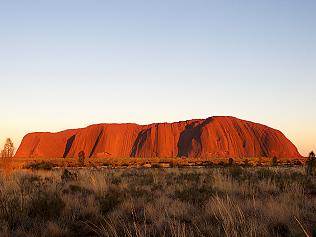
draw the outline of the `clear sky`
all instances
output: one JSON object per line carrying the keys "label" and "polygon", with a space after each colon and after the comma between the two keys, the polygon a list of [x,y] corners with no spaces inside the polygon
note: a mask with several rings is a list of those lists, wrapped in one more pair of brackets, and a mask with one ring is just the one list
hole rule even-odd
{"label": "clear sky", "polygon": [[316,148],[316,0],[270,0],[260,1],[190,0],[118,0],[112,1],[102,0],[0,0],[0,139],[1,145],[6,137],[11,137],[17,146],[26,133],[34,131],[57,131],[69,128],[75,128],[103,122],[135,122],[140,124],[201,118],[217,115],[230,115],[264,124],[280,130],[297,146],[303,155]]}

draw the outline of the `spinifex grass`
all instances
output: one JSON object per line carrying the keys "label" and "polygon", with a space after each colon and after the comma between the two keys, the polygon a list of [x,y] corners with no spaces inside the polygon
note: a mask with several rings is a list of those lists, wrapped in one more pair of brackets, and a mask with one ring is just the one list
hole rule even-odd
{"label": "spinifex grass", "polygon": [[96,169],[86,168],[82,169],[74,168],[68,170],[60,169],[54,169],[50,171],[36,170],[16,170],[9,175],[3,174],[0,178],[0,236],[75,236],[79,235],[84,236],[303,236],[307,233],[311,236],[315,235],[316,223],[316,182],[315,177],[306,177],[303,167],[275,167],[271,168],[257,167],[232,167],[211,168],[125,169]]}

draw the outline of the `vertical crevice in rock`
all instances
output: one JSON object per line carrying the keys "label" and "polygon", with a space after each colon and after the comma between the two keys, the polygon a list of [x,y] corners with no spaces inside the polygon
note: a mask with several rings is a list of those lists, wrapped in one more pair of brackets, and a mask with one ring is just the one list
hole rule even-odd
{"label": "vertical crevice in rock", "polygon": [[75,139],[76,135],[74,135],[70,137],[67,141],[65,149],[63,156],[63,158],[66,158],[70,150]]}
{"label": "vertical crevice in rock", "polygon": [[89,158],[91,158],[94,153],[95,150],[98,144],[103,133],[104,129],[102,128],[99,134],[93,147],[90,153]]}

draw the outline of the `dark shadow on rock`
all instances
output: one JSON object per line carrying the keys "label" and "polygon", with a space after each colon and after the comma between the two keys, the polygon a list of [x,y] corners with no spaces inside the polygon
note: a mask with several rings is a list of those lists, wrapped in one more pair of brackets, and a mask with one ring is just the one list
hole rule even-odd
{"label": "dark shadow on rock", "polygon": [[201,152],[202,148],[201,141],[201,132],[202,127],[211,122],[213,120],[211,117],[206,119],[201,123],[198,121],[194,121],[186,126],[184,131],[180,134],[179,140],[177,145],[178,147],[178,152],[177,156],[180,157],[187,157],[189,156],[189,152],[192,150],[193,142],[194,141],[198,144],[199,148],[195,151],[196,155]]}
{"label": "dark shadow on rock", "polygon": [[140,131],[133,145],[132,150],[130,154],[130,157],[136,157],[137,153],[137,151],[141,150],[141,149],[147,138],[150,133],[150,128]]}
{"label": "dark shadow on rock", "polygon": [[75,139],[76,135],[74,135],[70,137],[67,141],[65,149],[63,156],[63,158],[66,158],[70,150]]}
{"label": "dark shadow on rock", "polygon": [[93,147],[89,156],[89,158],[91,158],[96,148],[103,133],[103,128],[102,128],[99,134]]}

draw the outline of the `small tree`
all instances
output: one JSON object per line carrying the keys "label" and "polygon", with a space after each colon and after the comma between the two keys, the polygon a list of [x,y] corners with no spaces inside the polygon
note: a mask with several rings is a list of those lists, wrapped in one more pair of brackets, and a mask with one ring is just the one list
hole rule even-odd
{"label": "small tree", "polygon": [[306,162],[306,172],[307,176],[313,176],[314,174],[314,170],[316,163],[316,159],[315,154],[312,150],[312,152],[310,152],[309,156]]}
{"label": "small tree", "polygon": [[10,138],[7,138],[5,143],[4,146],[3,150],[1,152],[1,157],[4,158],[9,158],[13,157],[14,153],[14,145]]}
{"label": "small tree", "polygon": [[276,156],[275,155],[272,159],[272,161],[271,165],[273,166],[277,166],[278,165],[278,161]]}
{"label": "small tree", "polygon": [[243,166],[247,167],[251,166],[251,165],[248,159],[245,159],[243,162]]}
{"label": "small tree", "polygon": [[80,151],[78,154],[78,156],[79,162],[81,166],[84,166],[85,156],[85,152],[84,151]]}
{"label": "small tree", "polygon": [[229,166],[233,166],[234,165],[234,161],[233,158],[229,158],[228,162]]}
{"label": "small tree", "polygon": [[262,164],[262,158],[260,156],[256,164],[256,166],[260,166],[261,168]]}

